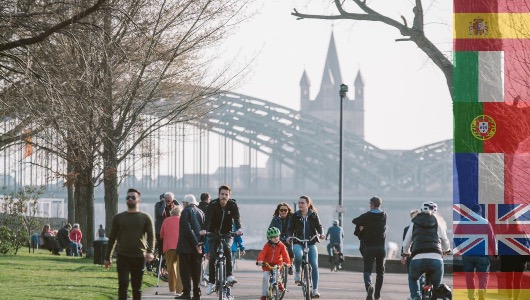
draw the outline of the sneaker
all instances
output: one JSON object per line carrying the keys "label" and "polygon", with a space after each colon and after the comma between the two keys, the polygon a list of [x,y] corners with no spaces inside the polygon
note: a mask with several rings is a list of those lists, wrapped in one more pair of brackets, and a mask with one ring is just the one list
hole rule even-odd
{"label": "sneaker", "polygon": [[278,288],[281,292],[285,291],[285,287],[284,287],[282,282],[279,282],[278,284]]}
{"label": "sneaker", "polygon": [[373,297],[374,289],[371,285],[370,287],[368,287],[367,291],[367,295],[366,300],[373,300]]}
{"label": "sneaker", "polygon": [[214,284],[212,283],[208,283],[208,285],[206,293],[208,295],[212,294],[214,291]]}
{"label": "sneaker", "polygon": [[312,292],[312,298],[319,298],[320,296],[320,295],[317,289],[313,289]]}
{"label": "sneaker", "polygon": [[295,283],[300,283],[300,272],[295,272],[294,279]]}
{"label": "sneaker", "polygon": [[293,267],[292,266],[288,268],[288,275],[293,275]]}
{"label": "sneaker", "polygon": [[236,283],[237,283],[237,282],[236,278],[232,275],[231,275],[227,277],[226,280],[228,284],[232,285]]}

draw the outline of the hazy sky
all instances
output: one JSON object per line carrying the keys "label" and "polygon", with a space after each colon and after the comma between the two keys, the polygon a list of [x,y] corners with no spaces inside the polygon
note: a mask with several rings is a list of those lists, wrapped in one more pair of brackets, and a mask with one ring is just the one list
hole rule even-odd
{"label": "hazy sky", "polygon": [[[299,83],[302,72],[306,70],[311,82],[311,99],[318,93],[331,32],[334,32],[343,79],[352,92],[354,77],[360,69],[365,83],[365,136],[367,141],[383,149],[410,149],[431,143],[452,138],[452,120],[451,99],[442,73],[412,42],[394,42],[401,36],[397,30],[383,24],[355,21],[298,20],[290,14],[295,7],[301,12],[315,13],[334,12],[333,0],[253,0],[249,9],[256,14],[240,25],[239,29],[224,43],[226,57],[237,55],[240,66],[254,58],[250,73],[236,91],[299,110]],[[451,40],[452,1],[434,1],[424,4],[426,34],[446,55],[451,56]],[[412,10],[414,1],[400,0],[373,0],[367,2],[383,14],[398,20],[402,14],[411,25],[413,19]]]}

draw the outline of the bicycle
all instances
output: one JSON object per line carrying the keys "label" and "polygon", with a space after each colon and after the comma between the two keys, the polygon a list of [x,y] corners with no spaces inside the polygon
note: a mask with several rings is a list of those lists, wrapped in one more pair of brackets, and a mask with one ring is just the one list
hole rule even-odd
{"label": "bicycle", "polygon": [[333,255],[330,259],[330,263],[331,272],[336,271],[334,272],[338,272],[339,269],[342,269],[341,262],[341,253],[340,253],[337,245],[333,245],[332,249],[333,253]]}
{"label": "bicycle", "polygon": [[318,237],[318,234],[308,239],[302,240],[296,237],[290,237],[296,240],[304,245],[303,252],[302,260],[300,281],[299,286],[301,286],[304,297],[305,300],[310,300],[312,296],[311,294],[312,292],[312,269],[310,263],[309,265],[308,256],[309,251],[308,242],[309,242]]}
{"label": "bicycle", "polygon": [[219,240],[216,250],[217,258],[215,264],[215,281],[214,290],[217,294],[219,300],[230,300],[234,298],[231,295],[231,285],[226,280],[226,258],[224,254],[224,246],[229,247],[226,244],[225,239],[235,236],[236,232],[230,232],[225,234],[221,234],[208,232],[206,235],[207,237]]}
{"label": "bicycle", "polygon": [[278,283],[281,282],[283,283],[284,279],[281,277],[283,272],[281,271],[285,269],[285,264],[272,266],[266,262],[259,264],[256,261],[256,265],[261,266],[265,266],[270,268],[269,275],[268,292],[267,296],[267,300],[281,300],[285,293],[285,286],[283,290],[280,290]]}
{"label": "bicycle", "polygon": [[[452,299],[451,291],[449,289],[449,296],[446,290],[444,290],[448,287],[442,284],[435,290],[430,280],[430,276],[428,273],[424,273],[422,277],[420,277],[420,292],[421,300],[432,300],[439,299],[448,300]],[[451,251],[447,251],[442,255],[451,255]],[[423,281],[422,279],[423,276]]]}

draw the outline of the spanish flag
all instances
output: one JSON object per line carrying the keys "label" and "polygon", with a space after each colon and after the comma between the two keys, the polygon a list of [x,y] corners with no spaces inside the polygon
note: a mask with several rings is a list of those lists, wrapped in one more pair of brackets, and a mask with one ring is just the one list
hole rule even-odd
{"label": "spanish flag", "polygon": [[[453,239],[459,255],[466,258],[463,264],[463,272],[454,274],[454,299],[530,299],[530,286],[521,281],[524,263],[512,263],[516,260],[527,261],[530,247],[529,231],[530,201],[530,0],[454,0],[453,31],[453,95],[454,133],[454,156],[453,223],[461,226]],[[492,272],[483,264],[475,269],[469,258],[486,258],[494,253],[500,256],[500,272]],[[480,224],[493,227],[492,234],[476,234],[472,229]],[[482,215],[475,215],[471,208],[481,204],[483,210]]]}

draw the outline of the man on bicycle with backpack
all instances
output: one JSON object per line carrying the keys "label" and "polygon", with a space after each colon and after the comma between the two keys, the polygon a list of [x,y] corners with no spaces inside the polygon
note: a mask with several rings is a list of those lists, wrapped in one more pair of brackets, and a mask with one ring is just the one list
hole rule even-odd
{"label": "man on bicycle with backpack", "polygon": [[408,280],[409,284],[410,296],[412,300],[420,300],[420,293],[418,280],[424,272],[436,291],[441,284],[444,270],[443,255],[450,253],[450,244],[446,234],[445,221],[436,213],[437,209],[437,205],[433,202],[424,202],[421,207],[421,211],[417,216],[412,219],[412,223],[408,230],[403,243],[403,251],[404,255],[411,255],[412,258],[410,262]]}
{"label": "man on bicycle with backpack", "polygon": [[330,241],[327,247],[328,254],[330,263],[331,261],[332,263],[334,252],[335,247],[339,253],[341,259],[339,263],[339,269],[342,268],[340,263],[343,259],[343,255],[342,253],[344,233],[342,227],[339,226],[339,220],[333,220],[333,226],[328,228],[326,235],[326,239]]}
{"label": "man on bicycle with backpack", "polygon": [[[204,224],[200,233],[202,236],[209,232],[223,235],[232,232],[234,224],[237,230],[236,235],[243,235],[241,228],[241,223],[238,205],[233,199],[230,199],[231,189],[228,185],[219,186],[219,198],[209,202]],[[206,294],[209,295],[214,292],[215,274],[215,263],[217,258],[217,254],[214,250],[221,241],[217,238],[209,237],[208,246],[210,250],[209,273],[209,281]],[[224,254],[226,258],[226,281],[230,286],[238,282],[232,274],[232,252],[230,246],[232,242],[232,237],[228,236],[225,241]]]}

